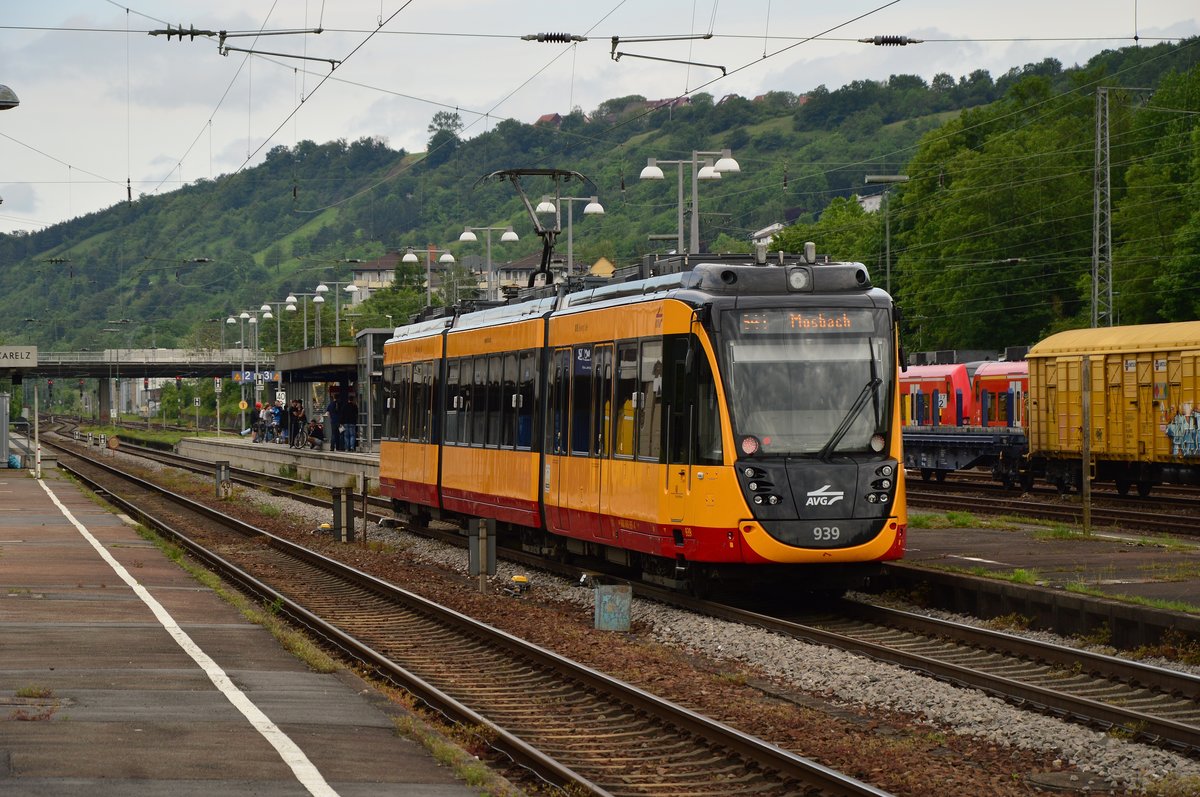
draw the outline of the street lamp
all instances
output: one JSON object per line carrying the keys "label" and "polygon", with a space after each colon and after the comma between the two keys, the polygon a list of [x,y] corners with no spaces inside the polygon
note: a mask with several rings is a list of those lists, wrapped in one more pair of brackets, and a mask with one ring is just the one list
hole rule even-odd
{"label": "street lamp", "polygon": [[[700,180],[719,180],[725,173],[734,174],[740,173],[740,165],[732,156],[730,148],[719,151],[693,151],[690,160],[660,160],[648,157],[647,164],[639,174],[639,179],[661,180],[665,178],[659,164],[678,165],[678,234],[677,253],[688,251],[693,254],[700,252],[699,212],[698,189]],[[684,250],[684,190],[683,169],[684,165],[690,165],[692,182],[691,191],[691,200],[690,249]],[[719,156],[715,163],[708,157],[701,161],[704,156]]]}
{"label": "street lamp", "polygon": [[315,329],[314,333],[315,337],[314,343],[316,348],[322,348],[321,329],[321,311],[325,300],[322,294],[318,292],[312,295],[312,302],[314,306],[315,320]]}
{"label": "street lamp", "polygon": [[6,85],[0,84],[0,111],[13,109],[19,105],[19,99],[13,90]]}
{"label": "street lamp", "polygon": [[[335,310],[335,345],[340,346],[340,306],[339,295],[336,289],[340,286],[345,286],[344,291],[350,294],[357,292],[359,288],[353,281],[347,282],[342,282],[332,281],[328,284],[334,286]],[[326,300],[321,295],[331,290],[324,281],[315,288],[318,298],[314,298],[314,303],[322,303]],[[319,313],[318,315],[318,331],[319,329]]]}
{"label": "street lamp", "polygon": [[[559,196],[558,201],[567,203],[568,217],[568,247],[566,272],[567,278],[571,275],[574,265],[573,242],[573,202],[586,202],[583,213],[587,215],[604,215],[605,211],[596,196],[586,197],[567,197]],[[560,208],[545,195],[535,210],[540,213],[557,213]]]}
{"label": "street lamp", "polygon": [[[296,304],[302,299],[309,297],[315,297],[319,294],[311,293],[289,293],[285,300],[286,303],[285,310],[292,312],[296,312]],[[303,319],[303,348],[307,350],[308,346],[307,309],[308,304],[304,302]]]}
{"label": "street lamp", "polygon": [[474,231],[486,231],[486,266],[488,299],[499,300],[499,287],[498,280],[494,280],[494,274],[492,256],[492,231],[502,231],[501,242],[512,242],[520,240],[518,236],[511,225],[506,227],[466,227],[459,237],[459,241],[472,242],[478,242]]}
{"label": "street lamp", "polygon": [[[433,305],[433,284],[430,265],[431,256],[430,247],[425,246],[425,307]],[[404,257],[400,258],[400,262],[409,264],[420,263],[420,259],[413,250],[413,246],[409,246],[407,252],[404,252]]]}
{"label": "street lamp", "polygon": [[236,317],[231,315],[225,320],[228,325],[239,324],[240,372],[239,378],[240,394],[240,402],[239,406],[240,422],[239,431],[246,428],[246,413],[245,408],[246,404],[245,381],[245,321],[250,317],[248,312],[243,311]]}
{"label": "street lamp", "polygon": [[[442,257],[438,257],[438,263],[442,264],[442,269],[449,269],[455,262],[454,255],[449,252],[442,252]],[[458,281],[455,277],[454,286],[454,301],[445,303],[458,305]],[[444,276],[442,279],[442,292],[445,293],[446,282]],[[449,300],[451,296],[445,296],[445,300]]]}
{"label": "street lamp", "polygon": [[882,200],[885,216],[885,290],[889,293],[891,292],[890,279],[890,198],[891,184],[907,182],[910,178],[906,175],[865,175],[865,184],[885,184],[889,186],[883,190]]}

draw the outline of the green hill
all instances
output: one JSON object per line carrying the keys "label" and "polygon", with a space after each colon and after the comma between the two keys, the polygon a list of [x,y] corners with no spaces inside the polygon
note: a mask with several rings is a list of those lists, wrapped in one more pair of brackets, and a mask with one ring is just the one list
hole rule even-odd
{"label": "green hill", "polygon": [[[494,260],[501,263],[537,252],[541,245],[512,187],[478,179],[495,170],[523,167],[572,169],[588,176],[595,185],[571,186],[573,196],[598,195],[607,214],[586,217],[575,207],[575,259],[628,263],[674,244],[648,238],[676,233],[678,203],[673,165],[662,182],[638,181],[647,158],[690,161],[693,151],[733,150],[742,172],[700,188],[702,240],[707,250],[746,248],[748,233],[776,222],[798,222],[784,239],[789,247],[810,238],[832,255],[863,260],[882,271],[883,219],[855,211],[845,202],[869,173],[908,173],[913,181],[892,191],[890,207],[893,288],[907,309],[911,349],[1019,342],[1059,325],[1078,324],[1089,288],[1094,85],[1164,86],[1149,104],[1114,104],[1113,240],[1122,278],[1138,288],[1121,292],[1122,321],[1197,315],[1189,285],[1200,235],[1194,194],[1198,189],[1196,39],[1177,44],[1109,51],[1081,67],[1064,69],[1053,59],[1011,70],[997,79],[980,70],[963,77],[898,75],[885,82],[859,81],[833,91],[820,86],[803,96],[780,90],[755,99],[695,95],[687,105],[671,107],[636,96],[610,99],[590,114],[575,111],[556,125],[529,125],[506,119],[487,132],[464,141],[455,114],[435,115],[427,154],[399,152],[373,139],[275,147],[258,166],[159,196],[146,196],[30,234],[0,236],[0,339],[55,349],[215,344],[228,313],[281,301],[289,292],[310,292],[320,279],[347,278],[346,260],[371,258],[408,245],[449,247],[459,259],[483,256],[483,244],[458,244],[464,226],[514,226],[521,241],[494,247]],[[424,299],[419,289],[376,298],[360,312],[359,327],[408,310]],[[299,322],[289,318],[282,328],[288,345],[299,345]]]}

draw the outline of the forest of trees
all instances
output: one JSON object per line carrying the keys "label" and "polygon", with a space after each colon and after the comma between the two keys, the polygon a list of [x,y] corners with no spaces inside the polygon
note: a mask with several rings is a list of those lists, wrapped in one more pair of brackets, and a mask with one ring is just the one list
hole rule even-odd
{"label": "forest of trees", "polygon": [[[637,180],[647,158],[690,159],[693,153],[731,148],[743,171],[699,191],[703,244],[711,251],[747,250],[750,233],[779,221],[790,225],[775,243],[791,251],[813,239],[822,253],[868,263],[879,286],[888,280],[904,311],[908,350],[1026,345],[1053,330],[1087,324],[1090,314],[1096,86],[1110,87],[1113,262],[1117,320],[1128,323],[1198,318],[1200,298],[1187,288],[1200,276],[1200,39],[1103,53],[1082,66],[1065,68],[1054,59],[1014,68],[996,79],[985,71],[857,81],[835,90],[773,91],[755,99],[698,94],[682,105],[636,95],[607,100],[589,114],[572,108],[557,125],[503,121],[469,137],[458,114],[441,110],[431,118],[426,154],[390,149],[384,137],[274,147],[254,169],[198,182],[163,196],[146,196],[30,234],[0,235],[0,339],[52,348],[217,345],[226,315],[312,289],[320,279],[346,279],[349,260],[372,258],[405,247],[449,249],[460,259],[483,256],[482,245],[457,242],[464,226],[514,226],[522,241],[494,247],[497,263],[528,255],[541,248],[524,208],[509,186],[478,180],[493,170],[550,166],[582,172],[593,182],[571,191],[600,196],[606,215],[574,219],[574,246],[578,261],[607,258],[621,265],[674,245],[657,237],[677,231],[675,179],[652,183]],[[403,319],[424,304],[423,269],[413,269],[354,313],[359,327]],[[866,213],[854,196],[884,188],[862,185],[865,174],[905,174],[910,181],[891,186],[885,212]],[[279,324],[286,348],[300,345],[300,321],[290,315]],[[131,319],[116,337],[107,332],[113,319]],[[1121,86],[1154,87],[1155,91],[1122,91]]]}

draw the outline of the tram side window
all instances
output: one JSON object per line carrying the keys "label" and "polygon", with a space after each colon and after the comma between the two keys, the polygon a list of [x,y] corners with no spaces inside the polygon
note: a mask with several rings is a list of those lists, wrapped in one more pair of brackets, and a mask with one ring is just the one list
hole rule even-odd
{"label": "tram side window", "polygon": [[635,428],[638,405],[638,347],[636,343],[621,343],[617,350],[617,359],[614,404],[616,415],[613,454],[617,457],[630,458],[634,457]]}
{"label": "tram side window", "polygon": [[486,445],[490,447],[499,447],[501,440],[502,373],[503,361],[502,355],[496,354],[488,356],[487,390],[487,422]]}
{"label": "tram side window", "polygon": [[551,372],[551,380],[545,450],[550,453],[560,455],[566,453],[567,444],[566,437],[566,425],[572,352],[568,347],[554,351]]}
{"label": "tram side window", "polygon": [[536,351],[522,351],[520,355],[516,418],[516,444],[519,449],[531,449],[534,430],[533,425],[535,402],[534,386],[537,373]]}
{"label": "tram side window", "polygon": [[461,394],[460,409],[460,418],[458,442],[462,444],[470,444],[472,440],[472,420],[478,399],[474,384],[475,362],[473,358],[462,358],[460,374],[460,390]]}
{"label": "tram side window", "polygon": [[459,442],[460,431],[462,416],[462,403],[464,399],[461,392],[461,360],[447,360],[445,425],[444,439],[447,444],[454,444]]}
{"label": "tram side window", "polygon": [[410,401],[410,410],[409,439],[415,442],[429,442],[430,385],[432,364],[426,361],[413,364]]}
{"label": "tram side window", "polygon": [[411,364],[405,364],[397,368],[395,385],[398,423],[396,433],[399,440],[411,440],[409,433],[408,413],[410,394]]}
{"label": "tram side window", "polygon": [[595,346],[593,358],[593,382],[596,392],[593,401],[593,418],[591,436],[591,455],[604,458],[609,454],[612,406],[612,366],[613,348],[611,344]]}
{"label": "tram side window", "polygon": [[592,346],[576,346],[573,351],[572,383],[571,392],[571,454],[588,456],[589,448],[592,404],[593,378]]}
{"label": "tram side window", "polygon": [[693,462],[702,465],[722,465],[724,460],[723,453],[722,431],[716,383],[709,359],[704,354],[703,350],[698,348],[695,360],[696,364],[696,387],[695,391],[696,403],[696,454]]}
{"label": "tram side window", "polygon": [[674,463],[685,463],[689,461],[688,447],[692,405],[686,370],[688,343],[686,336],[673,336],[666,339],[667,352],[665,373],[664,398],[663,403],[668,414],[667,435],[668,461]]}
{"label": "tram side window", "polygon": [[661,339],[642,340],[639,364],[638,388],[639,406],[637,430],[636,455],[638,459],[659,461],[661,457],[663,346]]}
{"label": "tram side window", "polygon": [[396,438],[396,431],[395,380],[395,366],[385,366],[383,380],[383,392],[384,410],[382,434],[382,438],[388,440]]}
{"label": "tram side window", "polygon": [[486,442],[485,438],[486,432],[488,406],[487,387],[487,356],[475,357],[473,382],[471,415],[472,419],[472,431],[470,441],[473,445],[482,445]]}
{"label": "tram side window", "polygon": [[502,370],[502,376],[499,411],[501,420],[500,424],[501,432],[499,438],[499,445],[504,448],[513,448],[516,443],[516,436],[518,353],[510,352],[503,355]]}

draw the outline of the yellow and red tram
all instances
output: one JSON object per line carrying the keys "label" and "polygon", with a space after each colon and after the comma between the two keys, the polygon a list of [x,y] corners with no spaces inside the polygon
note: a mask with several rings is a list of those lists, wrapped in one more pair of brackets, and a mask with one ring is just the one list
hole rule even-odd
{"label": "yellow and red tram", "polygon": [[398,513],[424,518],[495,518],[501,534],[517,534],[527,546],[606,558],[660,582],[675,583],[777,565],[821,564],[807,581],[817,587],[819,570],[835,587],[865,565],[903,556],[906,524],[897,381],[896,316],[889,295],[871,286],[864,266],[788,256],[768,265],[748,257],[701,257],[687,271],[402,326],[385,346],[384,389],[387,407],[381,446],[380,483]]}

